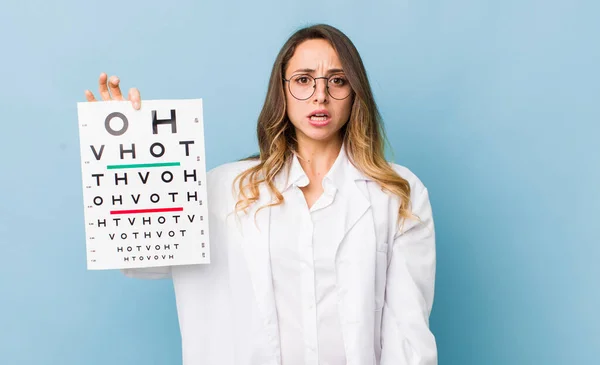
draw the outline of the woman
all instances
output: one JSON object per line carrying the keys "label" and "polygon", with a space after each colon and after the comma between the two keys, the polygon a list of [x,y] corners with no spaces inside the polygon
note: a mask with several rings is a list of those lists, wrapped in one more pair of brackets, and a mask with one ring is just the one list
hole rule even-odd
{"label": "woman", "polygon": [[[298,30],[283,46],[274,64],[265,101],[257,126],[260,153],[258,157],[223,165],[210,171],[207,183],[212,264],[124,270],[127,276],[142,278],[173,278],[185,365],[205,364],[362,365],[437,364],[436,342],[429,328],[429,317],[433,301],[435,270],[435,235],[428,191],[418,178],[406,168],[385,161],[380,119],[360,56],[351,41],[337,29],[324,24]],[[123,99],[117,77],[100,76],[100,91],[103,100]],[[137,110],[141,102],[138,90],[132,89],[128,96]],[[88,101],[96,100],[91,92],[85,91]]]}

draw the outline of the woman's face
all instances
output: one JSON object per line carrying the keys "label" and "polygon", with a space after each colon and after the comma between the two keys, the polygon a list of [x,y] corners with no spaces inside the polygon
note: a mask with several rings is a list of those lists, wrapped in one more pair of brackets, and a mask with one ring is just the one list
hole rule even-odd
{"label": "woman's face", "polygon": [[[349,119],[353,97],[351,88],[344,74],[338,55],[328,41],[322,39],[306,40],[297,46],[294,54],[288,64],[284,76],[289,81],[284,85],[287,104],[287,113],[288,117],[296,129],[296,135],[299,142],[310,140],[321,142],[328,142],[335,141],[340,138],[339,131]],[[316,79],[316,86],[313,90],[313,81],[308,75]],[[331,77],[328,81],[319,77]],[[326,88],[329,84],[329,94]],[[314,89],[314,94],[310,94]]]}

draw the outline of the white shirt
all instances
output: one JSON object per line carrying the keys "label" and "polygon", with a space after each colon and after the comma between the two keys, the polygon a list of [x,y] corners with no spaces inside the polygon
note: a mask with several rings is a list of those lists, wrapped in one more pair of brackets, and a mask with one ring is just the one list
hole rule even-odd
{"label": "white shirt", "polygon": [[309,180],[295,154],[292,159],[286,186],[283,192],[284,203],[272,209],[270,231],[270,250],[275,300],[277,310],[280,334],[282,365],[346,365],[345,350],[337,304],[336,287],[335,258],[336,247],[332,227],[340,226],[338,220],[345,216],[344,205],[335,199],[337,190],[343,187],[345,170],[349,162],[343,148],[330,170],[323,178],[323,193],[309,210],[304,196],[300,188],[309,185]]}

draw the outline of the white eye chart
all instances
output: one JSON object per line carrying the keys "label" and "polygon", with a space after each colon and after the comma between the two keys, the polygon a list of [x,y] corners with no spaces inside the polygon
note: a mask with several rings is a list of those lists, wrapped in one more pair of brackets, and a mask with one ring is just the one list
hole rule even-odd
{"label": "white eye chart", "polygon": [[82,102],[77,104],[79,128],[87,261],[87,270],[120,269],[210,263],[204,137],[202,99],[192,100],[144,100],[140,110],[135,110],[129,101]]}

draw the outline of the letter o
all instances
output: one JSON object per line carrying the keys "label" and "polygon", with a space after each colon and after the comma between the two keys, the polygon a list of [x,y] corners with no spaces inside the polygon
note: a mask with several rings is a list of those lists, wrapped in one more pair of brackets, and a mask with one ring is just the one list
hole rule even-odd
{"label": "letter o", "polygon": [[[93,201],[95,205],[99,206],[103,204],[103,200],[102,197],[98,196],[96,196]],[[99,200],[99,202],[96,201]]]}
{"label": "letter o", "polygon": [[[173,174],[169,171],[164,171],[161,176],[163,182],[168,183],[172,182],[173,180]],[[171,177],[167,180],[164,176],[168,174]]]}
{"label": "letter o", "polygon": [[156,250],[160,250],[161,246],[160,245],[156,245],[155,248]]}
{"label": "letter o", "polygon": [[[160,198],[158,194],[152,194],[150,198],[150,200],[154,203],[155,203],[159,202]],[[156,200],[153,199],[156,197]]]}
{"label": "letter o", "polygon": [[[105,120],[105,128],[109,134],[113,135],[114,136],[119,136],[124,134],[127,130],[129,125],[128,120],[125,115],[119,112],[113,112],[108,115]],[[123,127],[119,130],[117,131],[113,129],[110,125],[111,120],[115,118],[120,118],[123,122]]]}
{"label": "letter o", "polygon": [[122,233],[121,236],[122,239],[126,239],[127,238],[127,234],[126,233]]}
{"label": "letter o", "polygon": [[[153,156],[158,158],[163,156],[165,152],[165,146],[158,142],[154,143],[153,143],[150,148],[150,152],[152,155]],[[160,153],[156,154],[155,155],[154,148],[154,147],[159,146],[161,150]]]}
{"label": "letter o", "polygon": [[164,216],[160,216],[158,219],[159,224],[163,224],[167,221],[166,220]]}
{"label": "letter o", "polygon": [[169,235],[170,237],[174,237],[175,233],[174,231],[169,231]]}

